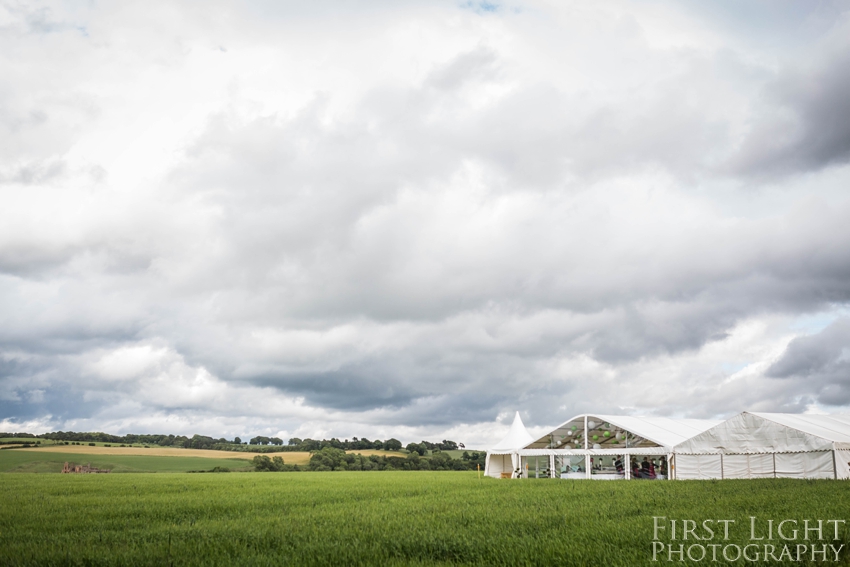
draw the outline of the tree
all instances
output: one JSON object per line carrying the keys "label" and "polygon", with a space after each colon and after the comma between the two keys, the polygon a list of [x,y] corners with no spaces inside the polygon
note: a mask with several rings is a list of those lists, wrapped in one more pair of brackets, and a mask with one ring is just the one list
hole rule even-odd
{"label": "tree", "polygon": [[299,438],[290,438],[288,442],[289,447],[290,446],[297,446],[301,444],[302,440]]}
{"label": "tree", "polygon": [[319,471],[347,470],[347,466],[349,462],[353,463],[355,456],[346,454],[343,450],[332,447],[325,447],[313,454],[310,459],[309,466],[310,470]]}
{"label": "tree", "polygon": [[235,437],[233,443],[236,444],[241,444],[242,442],[240,437]]}
{"label": "tree", "polygon": [[385,441],[383,445],[385,450],[392,451],[397,451],[401,450],[402,446],[401,442],[396,439],[392,438]]}
{"label": "tree", "polygon": [[424,456],[426,454],[427,450],[425,445],[421,443],[417,444],[418,443],[409,443],[405,448],[408,452],[413,453],[417,453],[421,456]]}
{"label": "tree", "polygon": [[280,456],[276,456],[270,459],[267,455],[257,455],[252,461],[257,471],[275,472],[284,470],[284,461]]}

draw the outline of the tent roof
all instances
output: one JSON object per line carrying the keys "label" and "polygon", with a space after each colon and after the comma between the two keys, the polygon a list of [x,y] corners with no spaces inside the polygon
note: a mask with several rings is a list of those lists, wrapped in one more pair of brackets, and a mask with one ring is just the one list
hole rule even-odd
{"label": "tent roof", "polygon": [[510,429],[506,436],[490,450],[504,450],[519,449],[527,445],[533,441],[533,438],[524,425],[521,419],[519,412],[517,411]]}
{"label": "tent roof", "polygon": [[732,453],[799,452],[831,450],[837,445],[842,446],[850,445],[850,415],[823,415],[744,412],[708,430],[677,445],[675,451],[685,453],[709,453],[718,451]]}
{"label": "tent roof", "polygon": [[662,446],[671,447],[722,423],[718,420],[680,419],[661,417],[648,417],[622,416],[598,414],[581,414],[563,423],[539,439],[529,444],[524,448],[541,448],[548,447],[552,435],[565,435],[572,423],[578,420],[583,420],[585,416],[590,420],[600,422],[608,423]]}
{"label": "tent roof", "polygon": [[825,415],[809,414],[796,414],[748,412],[753,415],[803,432],[812,435],[835,442],[850,443],[850,415],[842,414]]}

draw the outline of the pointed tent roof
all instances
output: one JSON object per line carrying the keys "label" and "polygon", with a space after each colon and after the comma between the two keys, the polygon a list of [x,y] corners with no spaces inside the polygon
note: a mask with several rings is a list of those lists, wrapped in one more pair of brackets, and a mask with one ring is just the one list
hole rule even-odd
{"label": "pointed tent roof", "polygon": [[535,440],[532,436],[526,429],[521,419],[519,412],[517,411],[514,419],[509,431],[505,437],[490,450],[493,451],[519,449],[524,447]]}

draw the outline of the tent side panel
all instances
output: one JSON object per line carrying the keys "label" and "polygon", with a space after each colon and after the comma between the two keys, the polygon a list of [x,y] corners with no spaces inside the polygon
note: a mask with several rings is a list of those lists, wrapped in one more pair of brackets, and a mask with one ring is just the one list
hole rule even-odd
{"label": "tent side panel", "polygon": [[841,479],[850,479],[850,450],[835,450],[836,478]]}
{"label": "tent side panel", "polygon": [[723,478],[730,479],[770,478],[774,477],[773,454],[725,454],[722,461],[723,471]]}
{"label": "tent side panel", "polygon": [[833,465],[832,451],[819,451],[817,452],[785,453],[778,453],[775,455],[776,459],[776,476],[780,478],[834,478],[835,476]]}
{"label": "tent side panel", "polygon": [[774,465],[774,457],[772,453],[765,453],[761,454],[754,454],[748,455],[749,463],[750,478],[772,478],[775,476]]}
{"label": "tent side panel", "polygon": [[509,466],[505,466],[505,461],[509,461],[511,455],[493,454],[487,454],[486,475],[495,478],[500,478],[502,472],[509,472],[513,469],[508,468]]}
{"label": "tent side panel", "polygon": [[676,478],[681,480],[698,479],[713,479],[722,477],[721,462],[721,456],[718,454],[701,454],[697,455],[675,454],[676,472]]}

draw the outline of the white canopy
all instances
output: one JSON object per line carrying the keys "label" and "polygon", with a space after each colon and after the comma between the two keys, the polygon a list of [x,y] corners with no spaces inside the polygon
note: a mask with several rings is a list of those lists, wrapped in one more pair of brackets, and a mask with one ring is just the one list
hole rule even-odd
{"label": "white canopy", "polygon": [[744,412],[674,446],[677,453],[696,454],[721,453],[750,454],[825,451],[836,449],[850,449],[850,415],[821,415]]}
{"label": "white canopy", "polygon": [[504,453],[514,451],[524,447],[532,442],[533,438],[524,425],[521,419],[519,412],[517,411],[510,429],[506,436],[491,449],[490,452],[500,452]]}

